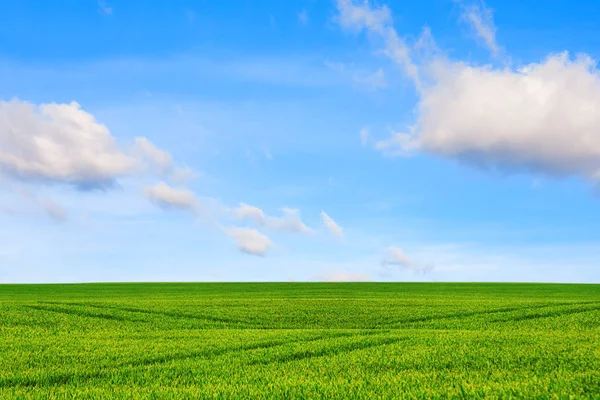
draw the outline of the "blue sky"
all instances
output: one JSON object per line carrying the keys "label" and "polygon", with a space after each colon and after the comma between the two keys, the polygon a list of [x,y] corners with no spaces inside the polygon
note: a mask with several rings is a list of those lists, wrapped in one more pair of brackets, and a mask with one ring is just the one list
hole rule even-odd
{"label": "blue sky", "polygon": [[594,60],[600,58],[600,4],[595,1],[549,1],[541,10],[539,1],[285,1],[64,1],[51,3],[31,0],[2,4],[0,25],[0,282],[373,280],[378,281],[513,281],[600,282],[600,77]]}

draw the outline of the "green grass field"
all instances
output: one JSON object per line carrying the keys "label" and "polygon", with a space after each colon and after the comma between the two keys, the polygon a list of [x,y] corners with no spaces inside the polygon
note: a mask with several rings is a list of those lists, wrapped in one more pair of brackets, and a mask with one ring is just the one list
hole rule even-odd
{"label": "green grass field", "polygon": [[396,283],[318,283],[224,284],[177,284],[0,285],[0,399],[13,398],[341,398],[600,398],[600,285]]}

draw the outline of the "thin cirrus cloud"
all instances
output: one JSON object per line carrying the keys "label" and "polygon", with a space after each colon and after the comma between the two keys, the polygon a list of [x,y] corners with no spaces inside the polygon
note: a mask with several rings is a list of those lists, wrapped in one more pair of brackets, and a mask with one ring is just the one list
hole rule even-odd
{"label": "thin cirrus cloud", "polygon": [[352,65],[348,65],[344,63],[327,60],[323,63],[325,67],[334,71],[341,76],[346,76],[351,79],[352,82],[358,86],[366,88],[367,90],[374,91],[388,87],[388,84],[384,70],[380,68],[373,72],[358,68]]}
{"label": "thin cirrus cloud", "polygon": [[[375,148],[391,155],[404,155],[420,151],[455,160],[468,165],[511,172],[529,172],[547,176],[575,176],[594,181],[600,180],[600,76],[595,60],[584,54],[572,58],[568,53],[550,54],[540,61],[517,67],[486,65],[473,65],[465,61],[453,61],[442,55],[423,59],[415,47],[408,44],[394,29],[390,11],[386,6],[377,7],[365,2],[355,3],[349,0],[338,0],[339,23],[343,28],[358,31],[365,30],[383,42],[385,52],[413,81],[419,97],[415,122],[403,132],[394,132],[388,139],[375,142]],[[500,46],[496,44],[492,13],[482,2],[471,6],[462,1],[463,14],[461,18],[469,23],[494,55],[500,52]]]}
{"label": "thin cirrus cloud", "polygon": [[341,226],[336,223],[326,212],[322,211],[321,214],[321,221],[324,227],[325,226],[330,232],[330,233],[342,240],[344,240],[344,232]]}
{"label": "thin cirrus cloud", "polygon": [[368,145],[370,138],[370,133],[368,129],[366,128],[362,128],[359,133],[361,144],[363,147]]}
{"label": "thin cirrus cloud", "polygon": [[402,67],[405,73],[419,86],[419,73],[418,66],[415,64],[410,55],[410,48],[404,39],[399,36],[393,26],[393,21],[390,9],[384,5],[380,7],[371,7],[368,2],[363,2],[355,3],[354,0],[337,0],[337,6],[339,13],[337,20],[343,28],[356,32],[367,31],[370,35],[382,39],[384,46],[383,53],[393,61]]}
{"label": "thin cirrus cloud", "polygon": [[382,263],[385,266],[395,266],[412,271],[416,273],[425,273],[429,272],[434,269],[432,265],[418,263],[414,261],[404,253],[404,251],[399,247],[393,246],[388,247],[386,252],[386,256]]}
{"label": "thin cirrus cloud", "polygon": [[502,48],[497,44],[496,37],[496,29],[493,18],[493,11],[485,6],[484,2],[472,2],[462,1],[458,1],[461,11],[461,20],[470,26],[474,33],[483,43],[493,56],[497,57],[501,54]]}
{"label": "thin cirrus cloud", "polygon": [[102,14],[107,15],[112,15],[113,11],[113,8],[108,5],[105,1],[98,1],[99,12]]}
{"label": "thin cirrus cloud", "polygon": [[309,16],[307,11],[306,10],[302,10],[297,14],[298,20],[302,25],[307,25],[309,21]]}
{"label": "thin cirrus cloud", "polygon": [[53,200],[49,198],[43,198],[39,200],[39,201],[42,208],[46,215],[47,215],[54,221],[58,223],[62,223],[68,220],[68,215],[65,209],[59,204]]}
{"label": "thin cirrus cloud", "polygon": [[[27,187],[23,186],[8,185],[6,188],[11,192],[17,195],[19,199],[19,203],[24,204],[22,203],[33,205],[47,216],[53,221],[57,223],[65,223],[69,218],[68,212],[64,208],[64,207],[49,197],[44,196],[40,197]],[[9,209],[4,211],[11,211]]]}

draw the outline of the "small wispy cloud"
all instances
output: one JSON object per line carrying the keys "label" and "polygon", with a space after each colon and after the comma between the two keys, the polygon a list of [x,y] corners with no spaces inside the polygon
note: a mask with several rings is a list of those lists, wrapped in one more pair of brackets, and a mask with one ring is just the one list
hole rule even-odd
{"label": "small wispy cloud", "polygon": [[102,14],[107,15],[112,15],[113,13],[113,8],[108,5],[105,1],[99,0],[101,1],[98,1],[99,12]]}
{"label": "small wispy cloud", "polygon": [[362,128],[359,133],[361,144],[363,147],[367,145],[369,141],[370,137],[370,133],[368,129],[366,128]]}
{"label": "small wispy cloud", "polygon": [[496,37],[496,29],[493,18],[493,10],[489,9],[482,0],[478,1],[469,2],[465,0],[457,0],[461,8],[461,20],[469,25],[478,38],[479,38],[494,57],[501,55],[501,47],[497,44]]}
{"label": "small wispy cloud", "polygon": [[358,73],[354,75],[354,82],[358,84],[362,85],[372,90],[382,89],[387,87],[388,85],[383,69],[379,68],[378,70],[372,73],[368,74],[362,74]]}
{"label": "small wispy cloud", "polygon": [[265,157],[266,158],[269,160],[272,160],[273,158],[273,156],[271,152],[267,147],[263,147],[262,150]]}
{"label": "small wispy cloud", "polygon": [[390,10],[386,5],[380,6],[373,5],[366,1],[362,2],[356,2],[352,0],[337,0],[337,7],[339,12],[338,21],[342,28],[356,32],[366,31],[370,34],[383,40],[383,52],[387,57],[400,66],[417,87],[421,87],[418,67],[415,63],[411,56],[411,50],[405,39],[399,36],[393,25],[393,18]]}
{"label": "small wispy cloud", "polygon": [[59,223],[65,223],[68,219],[68,215],[65,209],[59,204],[49,198],[43,198],[39,199],[39,203],[43,210],[45,214],[49,216],[54,222]]}
{"label": "small wispy cloud", "polygon": [[307,25],[309,21],[309,16],[307,11],[306,10],[302,10],[297,14],[298,20],[302,25]]}
{"label": "small wispy cloud", "polygon": [[328,68],[329,68],[337,72],[343,73],[347,69],[345,64],[346,63],[327,60],[325,60],[323,64]]}
{"label": "small wispy cloud", "polygon": [[185,8],[184,10],[187,19],[190,24],[194,23],[196,19],[196,14],[193,10],[189,8]]}
{"label": "small wispy cloud", "polygon": [[401,248],[395,246],[391,246],[387,248],[387,253],[385,258],[382,263],[383,266],[397,266],[406,269],[410,270],[416,273],[425,273],[429,272],[433,270],[433,266],[427,264],[417,263],[407,256]]}
{"label": "small wispy cloud", "polygon": [[358,86],[364,87],[369,90],[376,90],[386,88],[388,85],[384,70],[380,68],[373,72],[366,71],[366,68],[359,68],[351,64],[327,60],[322,64],[326,67],[336,72],[352,81],[352,83]]}
{"label": "small wispy cloud", "polygon": [[341,239],[342,240],[344,240],[344,232],[341,226],[336,223],[328,214],[323,211],[321,213],[321,220],[323,225],[335,236]]}

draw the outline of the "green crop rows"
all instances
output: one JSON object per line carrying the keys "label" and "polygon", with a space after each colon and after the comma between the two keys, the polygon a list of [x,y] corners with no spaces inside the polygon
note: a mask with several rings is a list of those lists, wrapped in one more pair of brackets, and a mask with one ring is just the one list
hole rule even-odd
{"label": "green crop rows", "polygon": [[175,398],[423,398],[600,398],[600,285],[340,283],[204,284],[179,284],[0,285],[0,399],[8,398]]}

